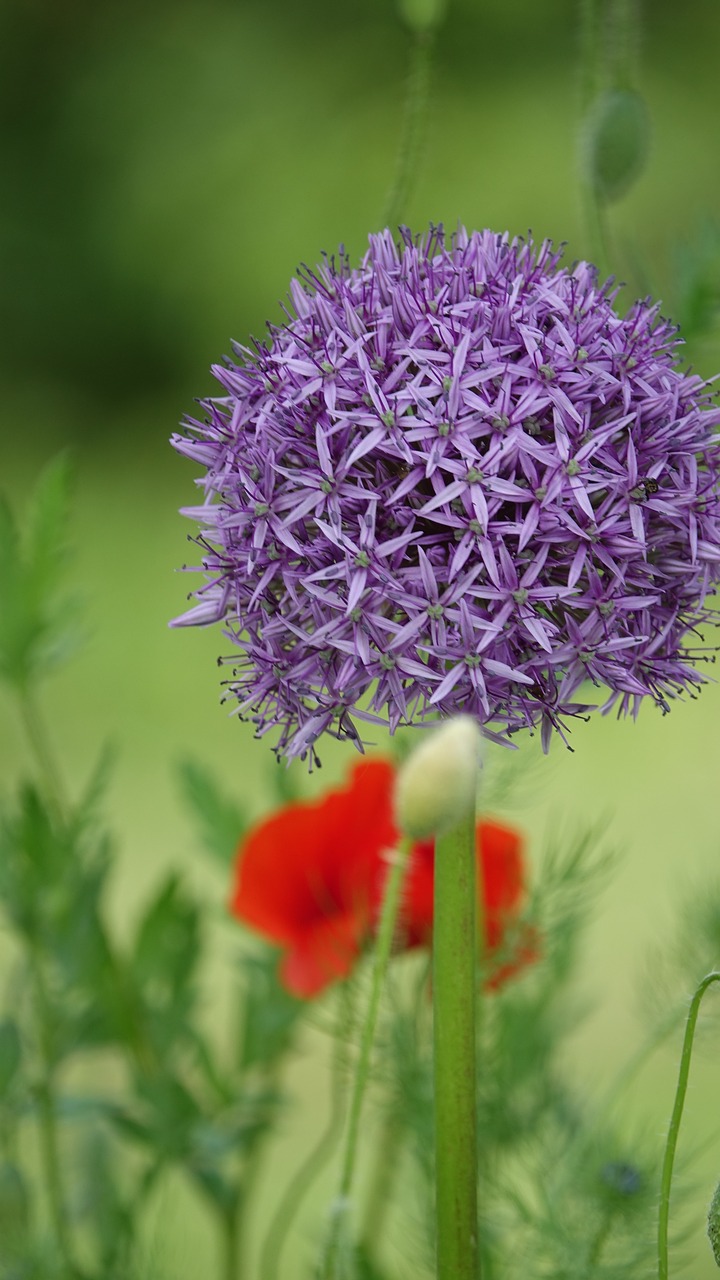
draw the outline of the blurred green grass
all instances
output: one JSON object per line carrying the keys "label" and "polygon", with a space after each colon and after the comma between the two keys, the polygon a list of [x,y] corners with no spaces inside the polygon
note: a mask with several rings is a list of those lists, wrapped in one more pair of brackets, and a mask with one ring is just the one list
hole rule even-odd
{"label": "blurred green grass", "polygon": [[[123,848],[114,882],[113,911],[122,930],[167,866],[180,866],[220,912],[226,891],[199,856],[173,776],[173,760],[195,755],[260,812],[270,803],[270,752],[219,708],[216,658],[224,643],[214,632],[169,632],[166,620],[182,609],[188,580],[173,573],[187,555],[179,506],[191,500],[193,471],[165,443],[179,416],[212,387],[208,367],[230,344],[274,319],[295,265],[343,242],[356,257],[376,222],[393,166],[406,62],[405,38],[389,4],[198,3],[52,6],[9,0],[0,16],[5,191],[0,218],[2,265],[3,487],[20,503],[47,455],[70,441],[77,457],[76,576],[88,600],[89,638],[85,650],[42,696],[68,778],[79,787],[104,739],[117,741],[121,754],[109,806]],[[720,689],[710,685],[698,703],[677,704],[665,720],[647,708],[636,725],[597,718],[573,731],[574,755],[557,744],[546,761],[535,741],[522,744],[532,783],[519,815],[534,861],[559,831],[604,816],[625,852],[588,935],[579,987],[590,1012],[568,1049],[568,1066],[593,1094],[640,1040],[635,978],[670,931],[683,885],[717,878]],[[415,228],[440,219],[568,240],[570,257],[587,253],[575,189],[575,9],[570,3],[455,2],[439,46],[424,166],[404,217]],[[641,82],[652,112],[655,138],[647,172],[612,218],[619,276],[630,281],[629,294],[652,287],[672,312],[674,250],[720,209],[720,172],[716,163],[720,5],[692,0],[682,10],[665,0],[647,13]],[[299,1104],[269,1155],[256,1222],[265,1220],[272,1188],[312,1136],[326,1088],[316,1065],[326,1046],[310,1033],[295,1078]],[[214,1247],[207,1221],[174,1184],[156,1207],[159,1258],[169,1277],[196,1275]],[[650,1127],[665,1124],[674,1080],[674,1056],[664,1052],[632,1095]],[[713,1063],[695,1064],[683,1151],[706,1138],[715,1124]],[[702,1238],[704,1206],[720,1168],[719,1142],[697,1162],[693,1276],[715,1273]],[[27,763],[11,706],[1,701],[0,772],[5,789]],[[226,928],[207,984],[208,1013],[222,1008],[234,935]],[[302,782],[309,794],[341,776],[353,753],[336,745],[323,752],[324,772]],[[720,364],[717,341],[693,356],[708,373]]]}

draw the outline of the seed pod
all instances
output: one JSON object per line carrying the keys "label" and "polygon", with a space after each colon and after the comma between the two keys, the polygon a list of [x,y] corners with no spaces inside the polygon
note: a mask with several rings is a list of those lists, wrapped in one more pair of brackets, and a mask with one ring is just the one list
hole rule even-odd
{"label": "seed pod", "polygon": [[583,163],[588,179],[604,203],[611,203],[625,194],[639,176],[646,162],[650,141],[650,122],[647,107],[639,94],[628,90],[612,90],[602,93],[588,115],[582,141]]}
{"label": "seed pod", "polygon": [[443,19],[446,7],[446,0],[398,0],[398,5],[401,18],[413,32],[420,33],[436,29]]}
{"label": "seed pod", "polygon": [[430,730],[426,738],[407,760],[398,774],[395,791],[395,808],[398,827],[406,835],[414,839],[424,839],[447,831],[468,812],[475,800],[480,747],[480,733],[476,721],[468,715],[459,715],[449,720],[438,729]]}

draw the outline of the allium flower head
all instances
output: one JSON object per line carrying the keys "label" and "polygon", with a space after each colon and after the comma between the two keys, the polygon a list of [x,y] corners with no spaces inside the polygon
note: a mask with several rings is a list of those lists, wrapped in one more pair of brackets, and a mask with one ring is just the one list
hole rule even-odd
{"label": "allium flower head", "polygon": [[390,729],[434,715],[471,714],[499,739],[540,723],[544,747],[566,718],[588,709],[574,698],[586,679],[609,690],[603,708],[635,713],[646,696],[666,711],[669,699],[702,683],[694,632],[707,615],[705,600],[720,577],[718,412],[706,383],[679,368],[677,333],[648,300],[619,316],[611,289],[586,262],[565,268],[551,246],[461,230],[449,241],[435,228],[415,242],[407,232],[397,246],[388,230],[374,237],[359,268],[334,258],[292,282],[286,324],[270,328],[268,340],[213,369],[225,395],[204,402],[205,421],[190,420],[174,447],[206,467],[203,504],[184,512],[200,522],[205,584],[195,593],[198,603],[177,623],[223,623],[240,652],[227,687],[260,735],[277,728],[280,754],[305,756],[326,730],[361,744],[357,720],[388,721]]}

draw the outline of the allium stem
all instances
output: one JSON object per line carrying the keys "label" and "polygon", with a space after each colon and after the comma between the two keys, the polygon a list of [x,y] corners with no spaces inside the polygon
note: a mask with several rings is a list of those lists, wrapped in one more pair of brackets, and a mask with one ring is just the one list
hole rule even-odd
{"label": "allium stem", "polygon": [[453,830],[436,840],[434,901],[433,970],[437,1255],[436,1280],[479,1280],[477,1205],[476,1066],[476,1007],[477,961],[475,816],[473,805]]}
{"label": "allium stem", "polygon": [[387,196],[380,223],[380,227],[388,227],[394,232],[398,221],[402,218],[415,177],[423,143],[429,91],[430,73],[435,34],[432,29],[414,30],[412,37],[411,63],[408,77],[402,126],[395,165],[394,179]]}
{"label": "allium stem", "polygon": [[379,1011],[380,999],[389,962],[411,845],[409,839],[402,839],[392,858],[385,888],[376,944],[369,1002],[360,1042],[359,1055],[355,1071],[340,1182],[325,1255],[321,1271],[322,1280],[339,1280],[338,1266],[343,1234],[355,1169],[360,1122],[365,1092],[370,1072],[372,1050]]}
{"label": "allium stem", "polygon": [[669,1271],[668,1252],[668,1235],[670,1198],[674,1161],[687,1088],[695,1030],[702,998],[709,986],[720,979],[720,972],[711,972],[700,982],[692,999],[688,1013],[681,1057],[677,1087],[667,1137],[662,1171],[658,1228],[658,1280],[668,1280]]}

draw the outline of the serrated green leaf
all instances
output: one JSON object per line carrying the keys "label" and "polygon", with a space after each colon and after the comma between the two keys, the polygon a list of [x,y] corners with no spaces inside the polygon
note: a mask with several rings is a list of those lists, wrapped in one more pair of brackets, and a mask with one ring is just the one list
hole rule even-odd
{"label": "serrated green leaf", "polygon": [[25,538],[27,569],[34,581],[35,590],[39,599],[53,592],[69,555],[68,532],[70,505],[70,483],[71,473],[67,455],[61,455],[48,465],[39,478],[29,506]]}
{"label": "serrated green leaf", "polygon": [[277,953],[269,950],[261,954],[247,954],[240,958],[244,981],[242,1027],[240,1049],[240,1065],[242,1070],[259,1065],[269,1065],[288,1049],[296,1026],[306,1007],[304,1002],[293,997],[280,985],[277,974]]}
{"label": "serrated green leaf", "polygon": [[642,172],[648,157],[651,133],[649,113],[643,99],[635,91],[623,90],[608,90],[600,96],[591,111],[584,132],[584,160],[589,180],[604,203],[612,203],[626,193]]}
{"label": "serrated green leaf", "polygon": [[210,772],[195,762],[187,760],[179,765],[179,775],[184,796],[198,823],[204,846],[224,867],[228,867],[234,858],[238,844],[247,826],[247,820],[239,806],[222,794]]}
{"label": "serrated green leaf", "polygon": [[61,458],[50,465],[40,478],[29,507],[23,534],[6,501],[0,499],[0,595],[3,605],[0,615],[0,675],[21,691],[25,691],[32,680],[45,674],[75,646],[77,632],[76,623],[77,607],[61,594],[62,580],[68,557],[69,467],[66,458]]}
{"label": "serrated green leaf", "polygon": [[163,884],[146,911],[139,928],[135,944],[133,962],[136,973],[143,983],[156,984],[164,989],[178,988],[186,984],[195,967],[199,949],[199,912],[197,906],[185,895],[178,877],[173,872]]}

